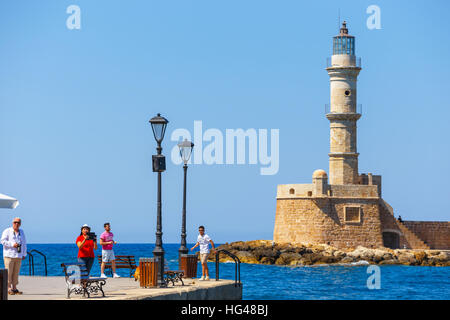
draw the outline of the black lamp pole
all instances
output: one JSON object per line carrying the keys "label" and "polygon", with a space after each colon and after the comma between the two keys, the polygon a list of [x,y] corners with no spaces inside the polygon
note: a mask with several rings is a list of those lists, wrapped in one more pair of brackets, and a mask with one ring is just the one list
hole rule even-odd
{"label": "black lamp pole", "polygon": [[186,193],[187,175],[187,171],[188,167],[187,164],[192,153],[194,144],[186,139],[184,141],[178,144],[180,151],[180,155],[184,163],[183,170],[184,168],[184,176],[183,199],[182,219],[181,238],[181,244],[179,250],[179,261],[181,267],[181,254],[188,254],[188,249],[186,246]]}
{"label": "black lamp pole", "polygon": [[186,192],[187,172],[187,168],[189,167],[185,163],[183,167],[184,171],[184,178],[183,199],[182,219],[181,240],[181,245],[179,249],[179,255],[188,253],[188,249],[186,245]]}
{"label": "black lamp pole", "polygon": [[166,287],[166,284],[164,280],[164,251],[162,241],[162,212],[161,189],[161,174],[165,169],[165,158],[162,154],[162,150],[161,143],[164,137],[165,130],[167,125],[168,121],[159,114],[150,120],[157,145],[157,155],[152,155],[153,165],[153,171],[158,173],[157,215],[157,225],[155,247],[153,251],[154,256],[158,262],[158,287]]}
{"label": "black lamp pole", "polygon": [[[161,170],[158,173],[158,183],[157,206],[157,223],[156,240],[155,247],[153,251],[154,256],[158,259],[158,287],[165,287],[164,276],[164,256],[165,252],[162,246],[162,202],[161,197],[162,199],[161,188]],[[158,155],[161,155],[162,148],[158,143],[157,151]]]}

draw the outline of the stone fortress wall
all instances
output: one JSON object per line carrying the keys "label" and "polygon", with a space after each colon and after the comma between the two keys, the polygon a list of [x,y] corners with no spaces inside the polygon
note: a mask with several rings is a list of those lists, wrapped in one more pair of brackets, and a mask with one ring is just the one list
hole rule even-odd
{"label": "stone fortress wall", "polygon": [[450,245],[450,222],[442,221],[444,222],[430,221],[404,221],[403,224],[410,230],[426,243],[431,249],[449,249]]}
{"label": "stone fortress wall", "polygon": [[405,221],[401,222],[395,218],[393,208],[381,198],[381,176],[372,176],[377,179],[366,179],[369,175],[363,174],[359,176],[359,183],[377,183],[370,185],[327,185],[326,180],[326,173],[322,170],[317,170],[314,175],[319,171],[323,178],[314,177],[312,184],[290,184],[278,186],[276,214],[273,240],[278,243],[301,243],[326,244],[343,249],[350,249],[362,246],[369,248],[383,247],[417,249],[450,249],[450,222],[422,221]]}

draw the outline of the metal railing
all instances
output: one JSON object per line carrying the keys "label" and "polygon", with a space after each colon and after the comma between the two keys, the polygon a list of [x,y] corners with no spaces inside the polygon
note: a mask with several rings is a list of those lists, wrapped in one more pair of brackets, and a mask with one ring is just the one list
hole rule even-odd
{"label": "metal railing", "polygon": [[331,57],[327,57],[326,60],[326,68],[335,67],[354,67],[361,68],[361,57],[355,57],[355,65],[347,66],[349,65],[341,65],[334,63],[336,64],[332,64],[332,60]]}
{"label": "metal railing", "polygon": [[27,252],[28,258],[29,270],[29,274],[30,276],[34,276],[35,274],[34,261],[34,257],[32,253],[35,253],[42,256],[44,260],[45,272],[45,276],[49,275],[48,274],[47,267],[47,262],[46,255],[39,251],[35,249],[31,249],[33,250]]}
{"label": "metal railing", "polygon": [[219,281],[219,256],[222,251],[224,253],[233,259],[235,263],[235,287],[241,287],[240,272],[240,259],[235,255],[226,250],[222,249],[218,249],[220,250],[216,250],[216,262],[215,260],[216,266],[216,281]]}
{"label": "metal railing", "polygon": [[[363,115],[362,114],[362,104],[357,104],[356,107],[356,113]],[[325,104],[325,114],[333,113],[331,111],[330,104]]]}

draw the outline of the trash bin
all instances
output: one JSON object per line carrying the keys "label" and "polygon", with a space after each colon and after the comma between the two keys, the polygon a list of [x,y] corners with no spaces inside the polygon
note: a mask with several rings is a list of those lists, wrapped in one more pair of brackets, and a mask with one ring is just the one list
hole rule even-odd
{"label": "trash bin", "polygon": [[157,262],[155,258],[140,258],[139,261],[139,275],[140,287],[144,288],[155,287],[157,286],[157,282],[158,266]]}
{"label": "trash bin", "polygon": [[184,273],[184,278],[193,278],[197,277],[197,272],[198,258],[196,254],[181,254],[180,257],[180,263],[179,267]]}

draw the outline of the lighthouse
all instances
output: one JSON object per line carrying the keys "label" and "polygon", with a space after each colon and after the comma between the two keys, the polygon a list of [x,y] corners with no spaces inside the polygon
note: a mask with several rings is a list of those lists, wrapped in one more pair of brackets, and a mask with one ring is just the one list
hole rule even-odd
{"label": "lighthouse", "polygon": [[[333,52],[326,69],[330,78],[330,102],[326,115],[330,123],[329,173],[321,169],[315,170],[312,175],[312,183],[299,183],[281,184],[277,186],[277,203],[273,239],[277,243],[290,243],[324,244],[347,249],[363,246],[368,248],[387,247],[394,249],[407,247],[416,249],[449,248],[450,222],[441,222],[399,221],[395,218],[394,210],[382,196],[382,177],[373,173],[358,173],[357,130],[357,122],[361,116],[357,102],[357,78],[361,69],[359,60],[355,55],[355,38],[349,34],[345,20],[338,35],[333,38]],[[442,241],[437,243],[434,230],[439,230]],[[305,260],[306,265],[314,262]]]}
{"label": "lighthouse", "polygon": [[338,35],[333,38],[333,54],[326,69],[330,78],[330,104],[326,116],[330,123],[330,141],[329,164],[329,183],[332,185],[357,184],[359,179],[358,168],[357,133],[357,122],[361,115],[357,110],[357,78],[361,69],[360,64],[355,55],[355,37],[348,34],[346,22],[344,21]]}

